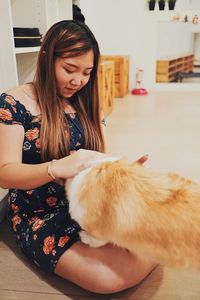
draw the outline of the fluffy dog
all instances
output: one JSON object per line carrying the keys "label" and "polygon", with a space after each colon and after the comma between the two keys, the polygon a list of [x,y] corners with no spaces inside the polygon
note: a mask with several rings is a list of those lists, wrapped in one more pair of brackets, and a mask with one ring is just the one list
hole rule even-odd
{"label": "fluffy dog", "polygon": [[163,265],[176,267],[187,268],[200,269],[200,185],[177,174],[170,173],[164,174],[157,172],[145,167],[139,163],[130,163],[119,159],[109,158],[104,161],[95,162],[93,167],[85,170],[72,179],[67,181],[66,186],[67,195],[69,202],[70,214],[80,225],[83,230],[80,234],[82,241],[94,247],[101,246],[106,243],[112,243],[116,245],[127,249],[137,255],[142,257],[149,258]]}

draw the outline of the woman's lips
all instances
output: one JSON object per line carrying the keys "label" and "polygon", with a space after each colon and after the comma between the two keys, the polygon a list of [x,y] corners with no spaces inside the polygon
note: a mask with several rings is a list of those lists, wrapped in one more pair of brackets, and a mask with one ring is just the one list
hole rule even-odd
{"label": "woman's lips", "polygon": [[72,92],[75,92],[79,89],[75,89],[67,88],[65,89]]}

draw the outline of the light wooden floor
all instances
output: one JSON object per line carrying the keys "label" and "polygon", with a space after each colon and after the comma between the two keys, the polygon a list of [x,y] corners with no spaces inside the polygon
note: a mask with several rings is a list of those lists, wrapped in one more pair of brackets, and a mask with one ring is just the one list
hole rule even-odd
{"label": "light wooden floor", "polygon": [[[143,154],[150,153],[149,165],[155,169],[162,171],[177,171],[186,176],[196,180],[200,182],[200,92],[190,93],[158,92],[156,93],[151,93],[147,96],[135,96],[129,95],[122,99],[116,99],[114,112],[108,117],[107,121],[108,141],[109,151],[114,154],[125,156],[131,159],[135,159]],[[68,283],[58,277],[46,274],[36,267],[29,264],[18,251],[13,239],[8,230],[4,221],[0,226],[0,300],[34,300],[38,298],[40,300],[63,300],[72,299],[77,300],[100,299],[153,300],[200,300],[200,273],[182,271],[158,267],[139,285],[122,293],[106,296],[101,296],[87,292],[70,283]]]}

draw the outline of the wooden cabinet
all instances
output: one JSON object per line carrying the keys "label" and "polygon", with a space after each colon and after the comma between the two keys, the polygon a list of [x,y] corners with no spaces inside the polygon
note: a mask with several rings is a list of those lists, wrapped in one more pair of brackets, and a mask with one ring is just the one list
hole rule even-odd
{"label": "wooden cabinet", "polygon": [[72,0],[0,0],[0,37],[1,41],[0,54],[0,84],[1,92],[18,85],[32,80],[34,75],[37,56],[40,47],[35,47],[15,48],[14,46],[13,27],[38,27],[42,35],[44,35],[50,26],[56,22],[65,19],[72,19]]}
{"label": "wooden cabinet", "polygon": [[129,56],[123,55],[102,55],[101,57],[101,61],[113,61],[114,63],[114,71],[115,93],[115,97],[123,97],[128,93],[129,77]]}
{"label": "wooden cabinet", "polygon": [[187,54],[189,55],[184,55],[176,57],[166,58],[161,59],[157,60],[156,70],[156,81],[159,82],[171,82],[176,81],[178,72],[191,72],[193,71],[194,59],[194,54]]}
{"label": "wooden cabinet", "polygon": [[113,109],[114,91],[114,62],[110,61],[102,61],[104,62],[100,62],[99,66],[98,75],[98,88],[100,103],[102,109],[105,116],[109,115]]}

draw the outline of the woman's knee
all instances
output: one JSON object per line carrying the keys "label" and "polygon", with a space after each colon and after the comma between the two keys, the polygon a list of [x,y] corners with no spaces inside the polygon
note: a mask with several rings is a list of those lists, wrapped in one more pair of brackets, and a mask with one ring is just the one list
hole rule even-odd
{"label": "woman's knee", "polygon": [[89,247],[79,242],[77,242],[67,251],[62,255],[57,264],[55,271],[56,274],[70,281],[89,291],[102,294],[107,294],[122,291],[137,284],[143,280],[153,268],[153,264],[144,261],[123,250],[116,247],[107,246],[95,249]]}
{"label": "woman's knee", "polygon": [[128,280],[125,278],[123,278],[115,274],[109,275],[111,274],[105,274],[103,275],[98,275],[91,286],[89,288],[90,291],[93,292],[101,294],[107,294],[119,292],[124,290],[132,286],[134,286],[134,282],[131,282],[130,279]]}
{"label": "woman's knee", "polygon": [[93,292],[99,293],[102,294],[106,294],[119,292],[127,289],[133,287],[143,281],[151,272],[157,265],[153,263],[148,263],[143,270],[139,269],[132,270],[125,272],[116,272],[109,270],[105,270],[105,272],[99,272],[95,279],[93,287],[90,286],[89,290]]}

